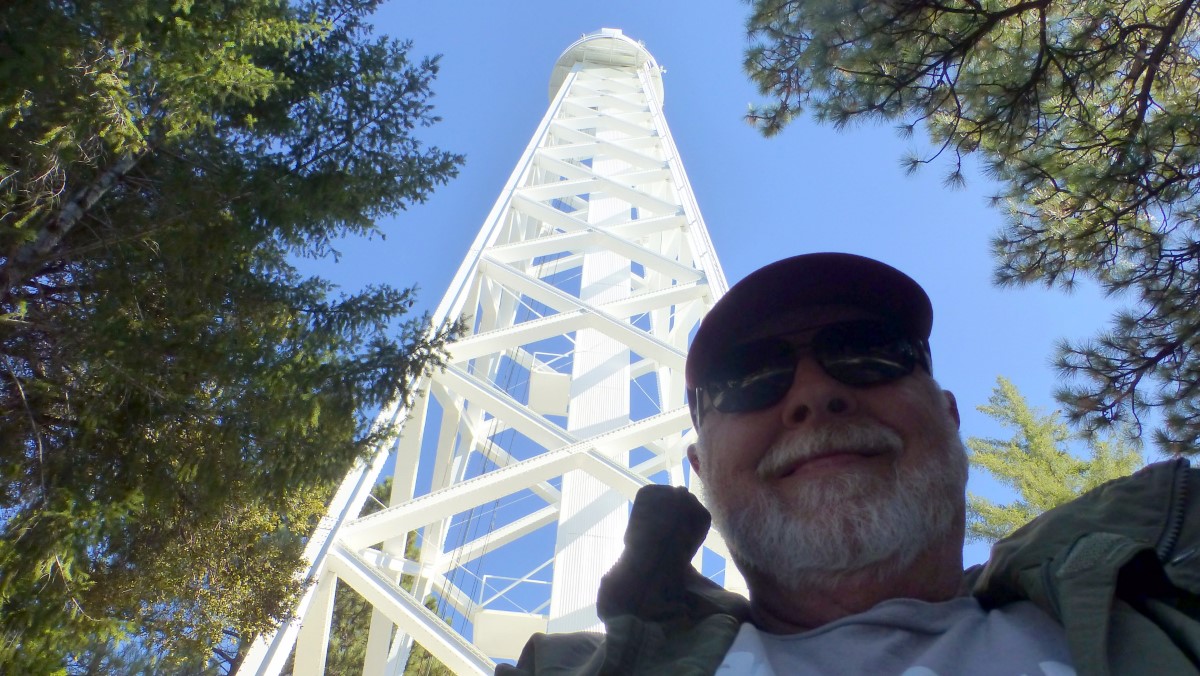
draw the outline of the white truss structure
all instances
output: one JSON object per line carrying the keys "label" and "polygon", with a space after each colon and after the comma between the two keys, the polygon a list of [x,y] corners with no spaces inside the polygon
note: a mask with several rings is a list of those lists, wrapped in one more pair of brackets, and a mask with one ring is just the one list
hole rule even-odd
{"label": "white truss structure", "polygon": [[[726,284],[662,113],[662,71],[646,49],[617,30],[606,29],[578,40],[559,58],[550,81],[550,107],[500,195],[434,317],[440,325],[465,317],[469,330],[449,348],[445,368],[426,377],[410,407],[395,406],[381,414],[381,422],[404,421],[401,436],[348,476],[308,545],[309,585],[292,622],[254,644],[240,673],[277,674],[296,645],[295,674],[319,674],[324,667],[337,579],[374,606],[364,674],[401,674],[414,640],[459,674],[492,673],[496,659],[514,659],[532,632],[600,629],[593,605],[600,577],[619,556],[630,499],[647,482],[685,484],[686,445],[694,438],[685,402],[683,371],[689,337]],[[390,507],[356,519],[385,467],[393,473]],[[417,561],[405,558],[406,535],[416,531],[421,549]],[[740,576],[729,566],[725,586],[745,589]],[[718,538],[710,537],[708,547],[719,557],[726,553]],[[397,584],[402,574],[415,580],[411,593]],[[439,612],[423,605],[432,596]]]}

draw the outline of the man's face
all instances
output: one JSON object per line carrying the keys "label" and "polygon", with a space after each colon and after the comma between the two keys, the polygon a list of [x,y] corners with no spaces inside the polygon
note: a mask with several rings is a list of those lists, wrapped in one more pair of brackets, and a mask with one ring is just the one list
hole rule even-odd
{"label": "man's face", "polygon": [[[961,547],[967,460],[958,433],[957,410],[951,393],[943,392],[922,368],[894,381],[868,386],[849,386],[829,376],[811,357],[801,357],[790,389],[780,402],[762,410],[728,414],[709,408],[704,415],[698,445],[688,455],[705,486],[706,499],[717,525],[738,562],[777,579],[782,584],[802,586],[819,577],[873,567],[905,567],[927,548],[946,545]],[[838,322],[874,318],[862,310],[840,306],[806,310],[801,314],[776,318],[747,335],[746,341],[779,336],[802,346],[816,329]]]}

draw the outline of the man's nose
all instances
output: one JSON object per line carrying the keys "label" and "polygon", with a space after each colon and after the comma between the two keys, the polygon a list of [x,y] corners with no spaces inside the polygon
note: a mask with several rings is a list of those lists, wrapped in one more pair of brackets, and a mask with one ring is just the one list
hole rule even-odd
{"label": "man's nose", "polygon": [[840,382],[830,376],[811,358],[805,358],[798,362],[791,387],[784,398],[781,413],[784,425],[794,427],[817,424],[823,419],[844,416],[854,412],[857,407],[856,393],[853,387]]}

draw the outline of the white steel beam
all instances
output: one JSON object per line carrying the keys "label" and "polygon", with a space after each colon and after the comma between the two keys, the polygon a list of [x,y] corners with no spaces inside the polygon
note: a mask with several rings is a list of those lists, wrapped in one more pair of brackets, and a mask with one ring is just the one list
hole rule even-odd
{"label": "white steel beam", "polygon": [[[249,651],[242,673],[278,673],[301,630],[305,634],[297,668],[319,671],[325,655],[334,586],[338,579],[373,606],[365,674],[399,676],[415,640],[457,673],[489,673],[495,665],[463,636],[502,630],[500,602],[533,609],[520,627],[570,628],[594,622],[594,587],[604,566],[618,555],[628,499],[652,478],[680,485],[688,475],[683,449],[694,438],[683,392],[684,350],[704,312],[725,290],[725,281],[662,112],[662,72],[647,50],[618,31],[607,29],[571,44],[551,71],[551,103],[474,239],[433,318],[438,328],[464,318],[468,331],[447,348],[446,366],[423,378],[400,444],[388,443],[347,477],[306,549],[308,587],[296,610],[297,619],[260,639]],[[395,462],[394,485],[386,508],[359,519],[363,502],[385,466]],[[379,419],[381,424],[405,420],[411,411],[393,403]],[[410,561],[403,547],[410,532],[419,533],[420,552]],[[480,638],[482,645],[515,647],[511,634]],[[511,580],[478,596],[477,580]],[[412,575],[412,594],[397,585],[401,575]],[[439,602],[437,615],[421,603],[432,594]],[[545,397],[564,391],[562,405]]]}
{"label": "white steel beam", "polygon": [[681,350],[629,325],[595,307],[591,307],[540,280],[528,278],[510,266],[495,261],[484,260],[488,271],[496,278],[515,288],[519,288],[529,296],[559,311],[585,309],[589,326],[608,333],[618,340],[627,341],[632,348],[640,354],[651,355],[682,370],[685,356]]}
{"label": "white steel beam", "polygon": [[[588,312],[586,308],[579,308],[488,332],[476,334],[447,345],[446,349],[449,363],[459,363],[481,356],[510,345],[522,345],[583,327]],[[708,293],[707,288],[695,282],[670,286],[657,291],[645,292],[598,306],[599,310],[620,319],[666,307],[698,300]],[[528,368],[529,363],[514,359]]]}
{"label": "white steel beam", "polygon": [[[492,259],[507,264],[513,264],[538,257],[579,251],[597,246],[596,232],[580,222],[580,229],[521,241],[492,248],[488,255]],[[534,203],[540,206],[545,206],[540,203]],[[557,214],[566,215],[556,211]]]}
{"label": "white steel beam", "polygon": [[342,542],[355,549],[366,547],[387,537],[391,532],[411,530],[530,487],[534,483],[558,476],[579,466],[578,455],[589,448],[580,444],[574,444],[535,457],[507,467],[494,470],[484,475],[459,482],[451,486],[362,518],[342,529]]}
{"label": "white steel beam", "polygon": [[644,125],[622,119],[615,116],[594,116],[566,117],[561,119],[561,124],[574,129],[592,129],[599,128],[620,131],[634,138],[644,136],[646,132]]}
{"label": "white steel beam", "polygon": [[448,365],[438,379],[455,387],[456,391],[466,394],[473,401],[481,405],[483,409],[495,416],[504,418],[515,428],[545,448],[552,448],[574,441],[574,437],[566,431],[551,424],[542,417],[526,409],[486,381],[465,372],[453,365]]}
{"label": "white steel beam", "polygon": [[294,673],[298,676],[318,676],[324,672],[337,579],[336,575],[327,573],[317,583],[313,595],[313,601],[299,632]]}
{"label": "white steel beam", "polygon": [[456,364],[492,353],[499,349],[503,349],[513,345],[524,345],[581,328],[587,320],[587,312],[583,308],[565,312],[478,334],[454,342],[446,346],[447,361]]}
{"label": "white steel beam", "polygon": [[339,546],[330,558],[330,569],[353,586],[362,596],[387,615],[392,622],[403,626],[429,651],[456,674],[491,674],[495,667],[494,663],[428,609],[418,600],[346,548]]}
{"label": "white steel beam", "polygon": [[480,476],[465,480],[449,487],[373,513],[344,526],[341,531],[341,539],[353,548],[360,549],[381,541],[391,532],[407,532],[434,521],[530,487],[533,483],[560,475],[570,469],[581,468],[589,471],[593,466],[584,467],[578,456],[592,449],[611,455],[618,450],[638,447],[669,435],[675,435],[688,424],[689,414],[685,407],[643,419],[583,441],[576,442],[506,467],[496,469]]}
{"label": "white steel beam", "polygon": [[564,160],[568,159],[589,158],[599,155],[607,155],[623,161],[635,167],[646,168],[659,167],[665,165],[665,161],[638,151],[623,144],[600,139],[570,129],[567,133],[577,140],[572,143],[547,148],[543,151],[546,156]]}

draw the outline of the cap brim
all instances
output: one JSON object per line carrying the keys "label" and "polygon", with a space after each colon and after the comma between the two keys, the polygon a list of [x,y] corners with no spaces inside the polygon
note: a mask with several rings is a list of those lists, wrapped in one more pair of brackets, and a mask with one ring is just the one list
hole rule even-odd
{"label": "cap brim", "polygon": [[747,335],[767,318],[809,306],[843,305],[867,310],[893,322],[912,337],[927,340],[932,330],[932,306],[926,293],[913,279],[893,267],[866,257],[843,253],[815,253],[796,256],[778,261],[755,271],[729,289],[703,319],[688,352],[685,374],[688,389],[696,387],[711,366],[711,362],[730,347],[744,341]]}

